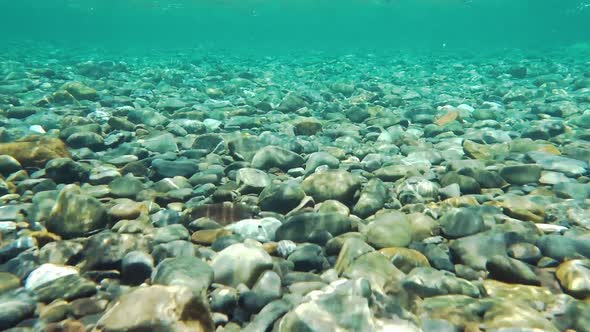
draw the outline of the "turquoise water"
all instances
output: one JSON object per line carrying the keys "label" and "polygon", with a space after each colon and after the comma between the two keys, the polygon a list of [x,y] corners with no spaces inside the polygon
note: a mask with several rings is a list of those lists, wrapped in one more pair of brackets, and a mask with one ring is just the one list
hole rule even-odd
{"label": "turquoise water", "polygon": [[94,46],[117,50],[150,48],[193,47],[206,47],[269,52],[298,49],[344,50],[358,48],[376,50],[457,48],[478,51],[507,47],[530,48],[544,48],[590,41],[590,6],[579,0],[350,0],[344,1],[312,0],[188,0],[182,1],[126,0],[0,0],[0,38],[4,45],[16,41],[48,42],[61,45],[76,47]]}

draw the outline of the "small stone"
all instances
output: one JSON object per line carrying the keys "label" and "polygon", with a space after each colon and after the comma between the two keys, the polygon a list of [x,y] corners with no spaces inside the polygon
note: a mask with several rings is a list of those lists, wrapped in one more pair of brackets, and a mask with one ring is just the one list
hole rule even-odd
{"label": "small stone", "polygon": [[168,258],[161,261],[153,272],[151,280],[152,284],[158,284],[174,286],[184,286],[188,288],[193,292],[200,294],[206,291],[213,281],[214,275],[214,268],[210,267],[207,263],[196,257],[184,256]]}
{"label": "small stone", "polygon": [[581,299],[587,298],[590,294],[590,260],[586,259],[574,259],[560,264],[556,271],[556,276],[560,284],[567,293]]}
{"label": "small stone", "polygon": [[277,219],[270,217],[259,219],[245,219],[227,226],[226,229],[230,230],[232,233],[241,235],[245,238],[253,239],[263,243],[267,242],[274,241],[276,232],[282,223]]}
{"label": "small stone", "polygon": [[214,272],[215,282],[234,287],[238,286],[241,283],[251,287],[264,271],[272,269],[272,258],[260,247],[240,243],[236,243],[224,249],[215,256],[211,262],[211,266]]}
{"label": "small stone", "polygon": [[369,244],[378,249],[390,247],[405,247],[409,245],[412,240],[411,228],[406,215],[400,212],[386,212],[377,216],[372,222],[368,224],[364,231],[362,232],[366,237]]}
{"label": "small stone", "polygon": [[80,82],[68,82],[61,87],[62,90],[66,91],[78,100],[88,100],[93,101],[98,99],[98,95],[96,90],[87,86]]}
{"label": "small stone", "polygon": [[124,283],[132,285],[138,285],[150,279],[154,266],[154,261],[151,255],[141,251],[131,251],[124,256],[121,263],[121,276]]}
{"label": "small stone", "polygon": [[354,193],[359,189],[361,184],[359,178],[348,172],[343,170],[328,170],[328,171],[312,174],[302,182],[302,188],[305,192],[307,194],[313,197],[316,202],[320,202],[333,199],[345,203],[352,201]]}
{"label": "small stone", "polygon": [[83,193],[78,186],[72,184],[64,187],[59,195],[46,224],[48,230],[61,236],[67,239],[84,236],[91,232],[106,226],[107,221],[106,216],[106,211],[101,202],[94,198]]}
{"label": "small stone", "polygon": [[43,264],[29,274],[25,284],[25,288],[29,290],[34,290],[39,287],[56,279],[69,275],[76,275],[79,273],[77,269],[73,267],[69,266],[61,266],[49,263],[45,263],[47,264]]}
{"label": "small stone", "polygon": [[523,185],[531,183],[537,183],[541,176],[542,167],[534,164],[528,164],[526,165],[517,165],[507,166],[503,167],[500,171],[500,176],[509,183],[517,185]]}
{"label": "small stone", "polygon": [[273,168],[278,168],[284,171],[301,166],[304,162],[303,158],[297,154],[291,151],[275,146],[267,146],[257,151],[252,159],[252,167],[257,169],[266,170]]}

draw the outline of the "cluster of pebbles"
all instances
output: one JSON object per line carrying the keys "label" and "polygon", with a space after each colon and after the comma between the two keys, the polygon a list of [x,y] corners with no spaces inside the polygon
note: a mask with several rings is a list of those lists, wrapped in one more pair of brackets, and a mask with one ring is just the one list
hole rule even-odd
{"label": "cluster of pebbles", "polygon": [[0,56],[0,329],[11,331],[506,331],[590,331],[590,64],[578,49],[535,54],[513,51],[486,55],[420,54],[304,55],[267,57],[224,54],[205,56],[192,52],[135,57],[45,48],[15,48]]}

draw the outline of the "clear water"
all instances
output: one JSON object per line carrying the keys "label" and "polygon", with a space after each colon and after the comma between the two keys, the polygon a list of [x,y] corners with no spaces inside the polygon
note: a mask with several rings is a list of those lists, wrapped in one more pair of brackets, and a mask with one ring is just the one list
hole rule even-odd
{"label": "clear water", "polygon": [[357,49],[382,50],[413,49],[439,50],[443,49],[470,49],[476,51],[507,48],[550,48],[590,41],[590,3],[578,0],[294,0],[12,0],[0,0],[0,40],[5,48],[15,41],[47,42],[72,47],[101,47],[110,50],[136,50],[202,47],[266,53],[295,50],[318,50],[331,51]]}

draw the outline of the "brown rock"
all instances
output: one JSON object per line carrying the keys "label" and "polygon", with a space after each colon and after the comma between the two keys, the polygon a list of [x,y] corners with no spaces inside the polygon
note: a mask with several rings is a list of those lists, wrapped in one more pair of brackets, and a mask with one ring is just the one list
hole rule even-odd
{"label": "brown rock", "polygon": [[193,233],[191,237],[192,242],[203,245],[210,245],[218,238],[224,236],[231,235],[232,233],[231,231],[224,229],[210,229],[208,230],[200,230]]}
{"label": "brown rock", "polygon": [[122,295],[118,301],[111,307],[97,323],[95,331],[102,332],[145,331],[183,331],[206,332],[214,331],[214,324],[209,310],[204,299],[197,295],[188,288],[180,286],[170,286],[155,285],[146,287],[139,287],[129,293]]}
{"label": "brown rock", "polygon": [[59,158],[71,157],[63,141],[59,139],[39,136],[28,136],[18,141],[5,143],[0,143],[0,155],[9,155],[16,159],[25,167],[44,167],[47,162],[52,159]]}

